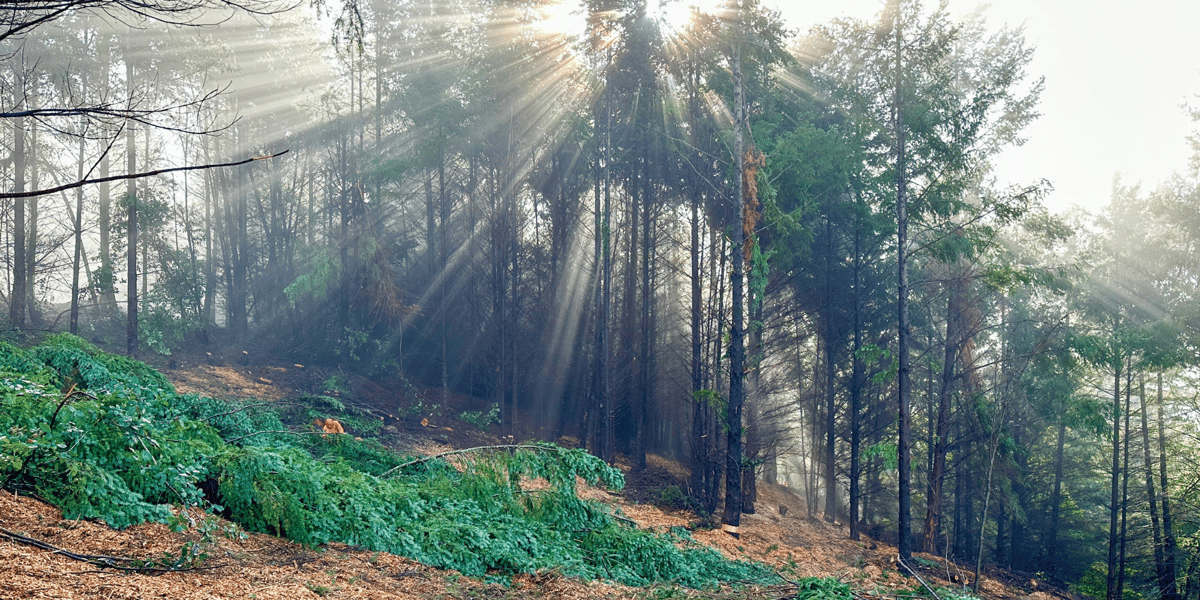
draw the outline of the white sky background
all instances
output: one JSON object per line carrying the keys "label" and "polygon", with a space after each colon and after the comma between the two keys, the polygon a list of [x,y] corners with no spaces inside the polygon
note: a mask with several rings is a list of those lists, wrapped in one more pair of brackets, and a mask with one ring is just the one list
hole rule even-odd
{"label": "white sky background", "polygon": [[[1200,109],[1200,2],[1190,0],[998,0],[984,12],[990,29],[1025,23],[1027,42],[1036,49],[1028,70],[1029,78],[1046,77],[1039,110],[1042,116],[1025,130],[1028,141],[1023,147],[1007,149],[996,161],[999,185],[1031,183],[1046,178],[1055,188],[1045,201],[1052,212],[1061,212],[1075,204],[1097,214],[1108,204],[1114,175],[1120,174],[1123,184],[1140,183],[1147,192],[1174,173],[1185,173],[1191,153],[1185,136],[1200,128],[1181,108],[1186,101]],[[809,27],[843,16],[873,21],[885,0],[764,0],[778,7],[792,28],[802,35]],[[951,14],[965,14],[980,4],[977,0],[950,0]],[[926,0],[927,7],[936,6],[936,0]]]}

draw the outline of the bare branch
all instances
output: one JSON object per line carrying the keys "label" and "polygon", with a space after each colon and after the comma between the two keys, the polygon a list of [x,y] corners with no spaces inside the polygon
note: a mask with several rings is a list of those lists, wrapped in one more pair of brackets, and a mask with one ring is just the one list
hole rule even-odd
{"label": "bare branch", "polygon": [[[228,129],[233,123],[216,128],[191,130],[155,122],[152,117],[200,107],[212,101],[227,91],[227,87],[214,89],[195,99],[166,106],[147,108],[120,107],[111,103],[104,103],[87,106],[35,108],[0,112],[0,119],[23,117],[32,117],[52,128],[54,126],[46,121],[51,118],[65,118],[83,116],[103,122],[115,123],[130,121],[160,130],[189,134],[204,135],[215,133]],[[79,135],[56,127],[55,129],[68,135]]]}
{"label": "bare branch", "polygon": [[174,26],[200,27],[214,24],[198,20],[204,11],[217,10],[234,10],[261,15],[274,14],[294,8],[293,4],[282,4],[273,0],[10,0],[0,2],[0,41],[26,34],[40,26],[50,23],[70,12],[84,12],[94,14],[102,14],[115,18],[124,15]]}
{"label": "bare branch", "polygon": [[285,150],[272,155],[254,157],[238,161],[218,164],[209,164],[161,169],[152,171],[91,179],[86,179],[50,188],[17,193],[0,193],[0,199],[37,197],[75,188],[90,184],[133,179],[137,179],[175,172],[212,169],[237,166],[256,161],[276,158],[290,151]]}

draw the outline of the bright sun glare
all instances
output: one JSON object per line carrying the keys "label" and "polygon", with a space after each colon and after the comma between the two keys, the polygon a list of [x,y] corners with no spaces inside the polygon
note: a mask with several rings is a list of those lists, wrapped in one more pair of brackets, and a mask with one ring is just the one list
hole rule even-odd
{"label": "bright sun glare", "polygon": [[669,35],[675,35],[687,28],[692,18],[693,9],[705,14],[716,14],[724,0],[647,0],[647,14],[653,17],[663,26],[664,32]]}
{"label": "bright sun glare", "polygon": [[[660,23],[665,35],[676,35],[687,27],[692,17],[693,9],[708,14],[716,14],[724,0],[646,0],[646,14]],[[540,25],[542,29],[548,32],[570,36],[583,35],[586,29],[586,9],[581,0],[557,0],[543,5],[541,9],[543,17]]]}
{"label": "bright sun glare", "polygon": [[581,0],[557,0],[543,5],[542,10],[543,17],[539,27],[550,33],[564,35],[570,37],[584,35],[586,27],[586,18],[583,4]]}

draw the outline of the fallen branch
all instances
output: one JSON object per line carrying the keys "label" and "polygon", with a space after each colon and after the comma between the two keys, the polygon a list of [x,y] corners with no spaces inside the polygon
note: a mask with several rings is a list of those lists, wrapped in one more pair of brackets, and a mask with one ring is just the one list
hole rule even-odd
{"label": "fallen branch", "polygon": [[383,473],[379,477],[384,478],[396,471],[407,467],[426,462],[447,456],[479,451],[494,450],[514,450],[519,449],[536,450],[540,450],[544,451],[550,449],[544,446],[525,444],[509,444],[507,445],[500,445],[484,446],[455,450],[428,456],[412,460],[394,467]]}
{"label": "fallen branch", "polygon": [[935,600],[941,600],[941,599],[937,592],[930,585],[919,573],[916,569],[906,563],[901,557],[897,556],[897,560],[902,568],[918,580],[930,593]]}
{"label": "fallen branch", "polygon": [[610,513],[608,516],[618,520],[626,523],[635,529],[639,529],[637,523],[631,519],[618,515],[614,513]]}
{"label": "fallen branch", "polygon": [[144,574],[155,573],[177,572],[214,569],[223,567],[228,565],[197,566],[185,567],[180,566],[164,567],[140,566],[127,566],[115,563],[136,563],[140,560],[127,558],[101,555],[92,555],[76,553],[60,548],[48,543],[0,528],[0,538],[48,551],[76,561],[85,562],[101,568],[108,568]]}

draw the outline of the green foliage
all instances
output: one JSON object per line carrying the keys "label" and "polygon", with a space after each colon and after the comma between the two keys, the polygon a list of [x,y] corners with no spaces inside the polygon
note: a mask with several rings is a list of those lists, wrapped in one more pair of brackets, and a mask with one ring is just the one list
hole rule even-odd
{"label": "green foliage", "polygon": [[[577,480],[618,490],[624,485],[622,473],[582,450],[543,444],[458,454],[453,465],[442,459],[412,460],[392,453],[375,440],[358,440],[346,435],[301,435],[290,433],[278,414],[259,402],[223,402],[190,394],[178,395],[162,376],[140,363],[100,352],[76,337],[56,336],[30,352],[0,342],[0,484],[33,491],[60,506],[68,518],[96,518],[118,529],[149,521],[180,524],[171,505],[203,506],[223,513],[248,530],[278,534],[311,546],[338,541],[407,556],[425,563],[482,578],[555,570],[570,576],[608,579],[634,585],[667,582],[690,587],[708,587],[721,582],[772,579],[771,571],[756,563],[733,562],[691,540],[683,530],[660,534],[628,527],[603,505],[577,497]],[[205,558],[204,540],[158,558],[156,565],[191,565]],[[332,398],[311,397],[308,407],[337,408],[342,403]],[[209,536],[220,531],[208,519],[200,526]],[[533,479],[547,484],[528,491],[521,484]]]}
{"label": "green foliage", "polygon": [[[1078,581],[1070,586],[1071,591],[1092,598],[1104,598],[1107,594],[1107,568],[1103,563],[1095,562],[1088,567]],[[1142,600],[1145,596],[1127,586],[1123,591],[1123,597],[1133,600]]]}
{"label": "green foliage", "polygon": [[31,351],[33,358],[56,371],[60,378],[59,385],[78,384],[84,389],[103,388],[113,390],[126,385],[129,392],[140,391],[145,394],[160,395],[175,395],[174,388],[162,374],[142,362],[125,357],[102,352],[81,338],[68,334],[56,334],[49,337],[39,346]]}
{"label": "green foliage", "polygon": [[335,254],[324,248],[316,248],[309,260],[309,266],[311,270],[300,275],[283,290],[290,301],[297,305],[303,299],[323,300],[340,277],[341,269]]}
{"label": "green foliage", "polygon": [[479,411],[464,411],[459,416],[460,420],[476,426],[481,430],[485,431],[489,425],[500,422],[498,403],[493,403],[490,410],[486,413]]}
{"label": "green foliage", "polygon": [[862,456],[862,460],[869,460],[875,457],[881,457],[885,469],[890,470],[894,470],[898,468],[898,451],[895,442],[884,441],[870,446],[863,451]]}
{"label": "green foliage", "polygon": [[938,588],[938,596],[944,600],[981,600],[978,596],[972,594],[964,589],[956,588]]}
{"label": "green foliage", "polygon": [[796,600],[852,600],[852,594],[848,585],[834,578],[827,578],[807,577],[798,580]]}
{"label": "green foliage", "polygon": [[[310,422],[316,419],[334,418],[345,426],[352,428],[359,434],[370,434],[377,433],[383,424],[380,418],[367,411],[347,406],[337,398],[324,395],[306,396],[297,397],[293,402],[307,407],[304,413],[303,421]],[[335,377],[344,378],[341,374],[335,374]]]}
{"label": "green foliage", "polygon": [[683,489],[680,486],[672,484],[657,489],[652,491],[650,500],[654,505],[673,510],[687,510],[695,512],[698,514],[702,512],[703,506]]}
{"label": "green foliage", "polygon": [[[951,588],[939,587],[935,590],[937,598],[944,600],[979,600],[979,597],[972,594],[964,588]],[[926,586],[919,584],[913,584],[913,586],[907,590],[897,593],[897,597],[902,598],[934,598],[934,594]]]}
{"label": "green foliage", "polygon": [[[751,238],[752,250],[749,268],[749,286],[751,308],[752,315],[756,308],[761,308],[765,293],[768,280],[768,260],[774,252],[763,252],[756,238]],[[761,330],[762,323],[751,324]]]}
{"label": "green foliage", "polygon": [[150,289],[144,291],[138,308],[139,330],[139,340],[142,345],[162,355],[171,355],[171,348],[181,347],[188,333],[205,327],[202,306],[205,293],[204,280],[199,274],[203,272],[204,263],[188,251],[172,249],[160,240],[152,240],[152,246],[158,257],[158,269],[156,279]]}
{"label": "green foliage", "polygon": [[699,403],[708,406],[716,416],[722,427],[722,431],[728,431],[728,418],[727,413],[728,401],[716,391],[707,389],[702,389],[694,392],[694,400]]}
{"label": "green foliage", "polygon": [[382,343],[378,340],[373,340],[366,331],[344,326],[342,335],[335,340],[334,354],[338,356],[344,356],[354,361],[361,361],[367,356],[366,349],[376,353],[382,349]]}
{"label": "green foliage", "polygon": [[349,380],[344,373],[338,371],[331,375],[322,382],[322,388],[327,393],[349,393],[351,389]]}

